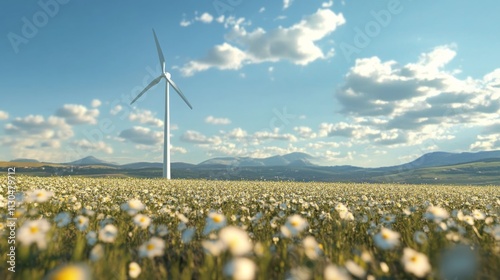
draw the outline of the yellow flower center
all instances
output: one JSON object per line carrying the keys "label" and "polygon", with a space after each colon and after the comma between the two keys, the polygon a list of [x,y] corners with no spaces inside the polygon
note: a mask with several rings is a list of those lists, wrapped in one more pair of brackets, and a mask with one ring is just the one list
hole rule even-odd
{"label": "yellow flower center", "polygon": [[31,226],[33,227],[30,227],[30,232],[33,234],[37,234],[35,233],[39,232],[39,228],[35,226]]}
{"label": "yellow flower center", "polygon": [[412,256],[410,259],[411,262],[416,262],[417,261],[417,257],[416,256]]}
{"label": "yellow flower center", "polygon": [[212,220],[216,223],[220,223],[222,221],[222,217],[220,215],[217,215],[213,216]]}
{"label": "yellow flower center", "polygon": [[154,245],[150,243],[150,244],[147,245],[146,248],[148,251],[152,250],[156,247]]}
{"label": "yellow flower center", "polygon": [[290,221],[292,222],[290,223],[293,227],[297,227],[299,224],[299,222],[295,220],[292,220],[294,221]]}
{"label": "yellow flower center", "polygon": [[49,279],[54,280],[66,280],[79,279],[83,279],[83,273],[84,273],[81,268],[74,266],[68,266],[64,268],[63,268],[58,272],[53,275],[54,276]]}
{"label": "yellow flower center", "polygon": [[141,217],[140,220],[141,223],[144,223],[146,219],[145,217]]}
{"label": "yellow flower center", "polygon": [[384,240],[390,239],[389,238],[389,234],[385,233],[381,233],[383,234],[381,235]]}

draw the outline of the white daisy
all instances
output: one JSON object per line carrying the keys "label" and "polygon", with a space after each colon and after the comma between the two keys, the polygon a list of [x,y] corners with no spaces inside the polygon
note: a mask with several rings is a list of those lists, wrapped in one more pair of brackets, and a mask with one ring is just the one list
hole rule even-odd
{"label": "white daisy", "polygon": [[53,192],[44,190],[45,189],[39,189],[37,190],[29,191],[27,194],[26,202],[31,202],[42,203],[48,201],[54,194]]}
{"label": "white daisy", "polygon": [[231,261],[225,265],[224,270],[224,275],[231,277],[235,280],[250,280],[254,279],[256,270],[257,268],[255,264],[252,260],[245,258],[236,258]]}
{"label": "white daisy", "polygon": [[153,258],[157,256],[163,256],[165,247],[165,241],[157,237],[152,237],[151,239],[143,244],[139,247],[139,255],[140,257],[144,257]]}
{"label": "white daisy", "polygon": [[424,216],[427,219],[432,220],[437,223],[441,222],[443,220],[448,218],[449,217],[449,213],[443,208],[436,206],[431,206],[429,207],[428,207]]}
{"label": "white daisy", "polygon": [[330,264],[325,268],[324,273],[323,275],[325,280],[350,280],[351,278],[350,276],[345,269],[338,267],[335,265]]}
{"label": "white daisy", "polygon": [[89,225],[89,218],[85,216],[80,215],[76,217],[73,220],[75,223],[76,228],[81,231],[85,231]]}
{"label": "white daisy", "polygon": [[375,245],[380,248],[385,250],[388,249],[392,249],[397,246],[398,246],[400,241],[399,242],[400,235],[399,233],[383,227],[379,233],[374,236]]}
{"label": "white daisy", "polygon": [[109,224],[105,226],[99,231],[99,240],[106,243],[113,243],[115,240],[118,234],[118,230],[115,225]]}
{"label": "white daisy", "polygon": [[308,227],[308,225],[307,220],[306,220],[299,215],[295,214],[289,217],[288,217],[287,221],[285,225],[290,232],[291,236],[295,236],[299,234],[301,232]]}
{"label": "white daisy", "polygon": [[219,237],[221,241],[225,248],[228,248],[231,253],[235,256],[241,256],[246,254],[252,251],[252,244],[248,236],[247,232],[239,228],[233,226],[229,226],[222,229],[219,233]]}
{"label": "white daisy", "polygon": [[312,260],[316,260],[319,256],[321,254],[321,250],[318,243],[317,242],[314,237],[310,236],[306,236],[308,237],[304,238],[303,243],[304,250],[307,257]]}
{"label": "white daisy", "polygon": [[128,271],[129,277],[133,279],[137,278],[141,272],[141,267],[136,262],[132,262],[129,264]]}
{"label": "white daisy", "polygon": [[416,251],[410,248],[404,248],[403,252],[403,256],[401,260],[404,266],[405,271],[409,273],[413,274],[418,277],[421,278],[427,275],[431,270],[431,266],[429,262],[428,257],[424,254]]}
{"label": "white daisy", "polygon": [[132,199],[127,202],[122,204],[121,207],[121,209],[125,211],[130,215],[134,215],[141,211],[146,207],[144,205],[140,200],[136,199]]}
{"label": "white daisy", "polygon": [[38,248],[42,249],[46,249],[46,234],[50,228],[50,223],[44,219],[39,220],[33,220],[24,222],[23,224],[19,229],[17,234],[17,238],[23,245],[28,246],[33,243],[37,244]]}
{"label": "white daisy", "polygon": [[147,216],[142,214],[138,214],[134,216],[133,220],[135,224],[136,225],[141,228],[144,229],[145,229],[149,226],[151,222],[151,218],[150,218]]}
{"label": "white daisy", "polygon": [[206,235],[213,231],[217,230],[225,226],[226,224],[226,219],[224,215],[215,212],[211,212],[206,219],[206,224],[202,234]]}

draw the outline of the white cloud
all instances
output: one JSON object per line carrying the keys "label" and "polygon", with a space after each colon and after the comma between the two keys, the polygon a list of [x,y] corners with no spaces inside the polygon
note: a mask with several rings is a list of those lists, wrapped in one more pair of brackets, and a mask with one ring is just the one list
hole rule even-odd
{"label": "white cloud", "polygon": [[276,140],[285,141],[296,142],[297,138],[292,134],[287,133],[281,134],[280,134],[278,129],[273,130],[275,131],[258,131],[253,134],[253,138],[256,140],[260,141],[269,140]]}
{"label": "white cloud", "polygon": [[323,2],[322,5],[323,8],[329,8],[333,6],[333,1],[329,0],[331,1],[325,2]]}
{"label": "white cloud", "polygon": [[225,19],[225,16],[223,15],[221,15],[214,20],[219,23],[224,23]]}
{"label": "white cloud", "polygon": [[61,149],[62,144],[61,141],[71,138],[74,134],[71,126],[66,123],[64,119],[53,116],[45,117],[38,115],[30,115],[22,118],[18,117],[12,120],[4,126],[5,135],[0,138],[0,145],[12,147],[6,151],[14,158],[26,158],[37,159],[43,161],[48,161],[61,162],[69,154]]}
{"label": "white cloud", "polygon": [[348,146],[348,144],[341,142],[332,142],[318,141],[316,142],[308,143],[307,146],[312,149],[315,150],[321,150],[333,148],[338,148],[342,146],[342,145],[347,146]]}
{"label": "white cloud", "polygon": [[203,144],[218,145],[222,143],[222,139],[218,136],[208,137],[199,132],[196,131],[188,130],[181,136],[181,140],[185,142],[197,144]]}
{"label": "white cloud", "polygon": [[73,136],[73,130],[62,118],[51,116],[46,119],[42,116],[38,115],[30,115],[23,118],[16,118],[9,123],[4,128],[7,134],[21,136],[33,139],[67,139]]}
{"label": "white cloud", "polygon": [[211,116],[209,116],[205,118],[205,123],[215,125],[227,125],[231,123],[231,120],[227,118],[218,118]]}
{"label": "white cloud", "polygon": [[185,148],[181,147],[174,146],[170,145],[170,150],[172,154],[176,154],[177,153],[182,154],[186,154],[188,152]]}
{"label": "white cloud", "polygon": [[291,6],[292,2],[292,0],[283,0],[283,8],[284,10],[289,8]]}
{"label": "white cloud", "polygon": [[57,110],[56,115],[65,119],[68,124],[96,124],[97,122],[96,118],[98,117],[99,113],[99,109],[87,109],[84,105],[68,104],[64,104],[63,107]]}
{"label": "white cloud", "polygon": [[115,115],[119,113],[119,112],[123,110],[123,107],[121,105],[117,105],[111,109],[110,112],[111,115]]}
{"label": "white cloud", "polygon": [[123,139],[134,143],[146,145],[155,145],[163,143],[163,132],[159,131],[155,131],[145,127],[136,126],[132,128],[124,130],[120,132],[119,137]]}
{"label": "white cloud", "polygon": [[81,139],[83,140],[76,140],[71,143],[73,145],[80,151],[86,154],[87,152],[101,151],[107,154],[111,154],[113,153],[113,149],[103,141],[93,142],[91,142],[86,139]]}
{"label": "white cloud", "polygon": [[317,134],[313,132],[313,130],[309,127],[304,126],[300,126],[298,127],[294,127],[294,131],[295,131],[298,133],[299,137],[307,139],[313,139],[317,137]]}
{"label": "white cloud", "polygon": [[185,76],[190,76],[198,72],[204,71],[214,67],[220,70],[236,70],[241,68],[246,57],[245,53],[239,49],[225,42],[224,44],[216,46],[210,51],[208,56],[201,60],[194,60],[189,62],[180,69],[182,74]]}
{"label": "white cloud", "polygon": [[7,112],[3,111],[0,110],[0,120],[5,120],[9,118],[9,114]]}
{"label": "white cloud", "polygon": [[484,135],[478,135],[476,139],[477,139],[474,143],[470,145],[470,149],[473,150],[493,150],[500,149],[500,133],[494,133],[496,134]]}
{"label": "white cloud", "polygon": [[93,99],[91,103],[91,107],[96,108],[100,106],[101,106],[102,102],[98,99]]}
{"label": "white cloud", "polygon": [[211,23],[214,19],[214,17],[210,14],[206,12],[201,15],[201,16],[196,18],[196,20],[204,23]]}
{"label": "white cloud", "polygon": [[392,146],[421,144],[426,141],[449,140],[454,138],[454,133],[462,127],[485,126],[497,120],[500,109],[500,90],[497,86],[500,74],[498,69],[486,75],[481,80],[468,77],[461,79],[455,75],[460,72],[453,70],[447,72],[446,67],[457,54],[455,45],[437,46],[431,51],[420,56],[417,62],[401,65],[394,61],[382,61],[377,57],[358,59],[345,77],[345,82],[336,92],[336,96],[342,107],[341,112],[350,119],[348,123],[331,124],[320,129],[320,136],[340,136],[351,137],[360,141],[370,141],[377,145],[388,145]]}
{"label": "white cloud", "polygon": [[181,27],[187,27],[191,25],[192,23],[192,22],[185,19],[184,19],[179,23]]}
{"label": "white cloud", "polygon": [[142,124],[154,126],[158,127],[162,127],[165,123],[163,121],[155,117],[156,114],[148,110],[143,110],[135,109],[134,111],[129,114],[129,120],[138,122]]}
{"label": "white cloud", "polygon": [[[221,70],[236,70],[241,68],[247,64],[256,64],[266,62],[275,62],[283,60],[287,60],[296,65],[306,65],[319,59],[325,59],[329,57],[316,43],[329,35],[339,26],[344,24],[345,20],[342,14],[336,14],[332,11],[328,9],[318,9],[314,14],[306,16],[299,22],[287,28],[281,27],[268,31],[261,28],[254,29],[253,31],[247,31],[243,24],[245,20],[241,18],[236,22],[232,22],[230,32],[224,37],[232,43],[226,42],[216,46],[211,49],[206,57],[202,59],[190,61],[181,68],[182,74],[186,76],[192,75],[198,72],[214,68]],[[230,21],[228,17],[226,24]]]}
{"label": "white cloud", "polygon": [[262,7],[259,9],[259,13],[261,13],[265,12],[266,8],[264,7]]}
{"label": "white cloud", "polygon": [[236,128],[226,134],[226,136],[232,139],[243,139],[247,137],[248,135],[248,133],[244,130],[241,128]]}

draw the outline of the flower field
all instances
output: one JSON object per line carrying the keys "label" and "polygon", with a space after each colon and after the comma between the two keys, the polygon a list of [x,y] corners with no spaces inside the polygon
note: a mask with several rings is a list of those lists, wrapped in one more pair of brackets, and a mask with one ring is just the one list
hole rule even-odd
{"label": "flower field", "polygon": [[7,176],[1,177],[0,209],[0,279],[419,279],[496,279],[500,272],[500,187],[434,186],[274,182],[138,179],[48,178],[16,176],[15,272],[9,271],[9,237],[12,233],[6,223],[8,217]]}

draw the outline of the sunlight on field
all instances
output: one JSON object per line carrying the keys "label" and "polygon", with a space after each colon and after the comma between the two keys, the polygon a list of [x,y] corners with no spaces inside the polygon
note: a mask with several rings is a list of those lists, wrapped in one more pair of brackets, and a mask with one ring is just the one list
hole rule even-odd
{"label": "sunlight on field", "polygon": [[[17,220],[15,274],[4,269],[7,260],[9,228],[4,222],[7,216],[7,185],[2,183],[3,192],[0,197],[0,245],[2,269],[0,279],[41,279],[48,275],[48,279],[280,279],[410,279],[419,277],[433,279],[493,279],[500,274],[500,187],[473,187],[275,182],[250,182],[137,179],[49,178],[17,176],[16,213]],[[1,182],[8,181],[4,175]]]}

